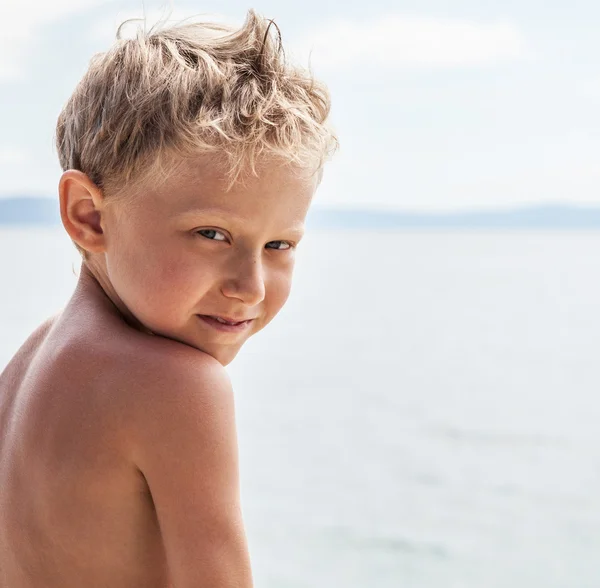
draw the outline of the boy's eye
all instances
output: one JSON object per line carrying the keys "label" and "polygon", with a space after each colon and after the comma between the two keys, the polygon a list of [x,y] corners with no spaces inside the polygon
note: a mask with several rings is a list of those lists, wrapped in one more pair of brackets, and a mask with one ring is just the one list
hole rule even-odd
{"label": "boy's eye", "polygon": [[[280,240],[278,241],[272,241],[268,243],[267,243],[266,247],[269,248],[280,250],[285,250],[293,248],[290,242]],[[271,247],[270,248],[271,245],[275,245]]]}
{"label": "boy's eye", "polygon": [[214,229],[201,229],[195,232],[206,238],[211,240],[222,241],[226,241],[227,239],[223,233]]}

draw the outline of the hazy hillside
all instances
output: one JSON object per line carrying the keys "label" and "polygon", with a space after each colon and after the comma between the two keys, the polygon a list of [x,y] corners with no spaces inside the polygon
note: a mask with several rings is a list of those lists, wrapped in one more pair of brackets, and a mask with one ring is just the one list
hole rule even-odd
{"label": "hazy hillside", "polygon": [[[600,229],[600,207],[579,207],[556,204],[546,204],[515,209],[499,211],[472,211],[452,213],[440,213],[388,212],[372,210],[333,209],[313,208],[308,215],[307,226],[314,228],[379,229],[454,229],[458,230],[481,229]],[[60,221],[57,199],[41,198],[15,197],[16,198],[0,198],[0,226],[59,225]]]}
{"label": "hazy hillside", "polygon": [[311,225],[315,227],[344,228],[421,229],[437,228],[444,229],[549,229],[553,228],[576,229],[600,229],[600,207],[579,207],[556,204],[543,204],[533,206],[497,211],[472,211],[444,213],[387,212],[366,210],[333,210],[313,209],[310,214]]}

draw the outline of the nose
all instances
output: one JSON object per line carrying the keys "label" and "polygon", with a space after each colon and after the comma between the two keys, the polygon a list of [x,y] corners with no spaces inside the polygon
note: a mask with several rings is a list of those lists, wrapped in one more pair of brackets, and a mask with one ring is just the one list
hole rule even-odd
{"label": "nose", "polygon": [[249,306],[253,306],[261,302],[265,297],[265,285],[263,264],[260,256],[254,255],[249,255],[234,261],[229,274],[222,284],[221,290],[224,296],[240,300]]}

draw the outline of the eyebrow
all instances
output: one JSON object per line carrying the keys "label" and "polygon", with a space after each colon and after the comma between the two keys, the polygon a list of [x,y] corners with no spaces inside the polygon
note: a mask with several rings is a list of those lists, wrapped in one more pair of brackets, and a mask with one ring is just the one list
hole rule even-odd
{"label": "eyebrow", "polygon": [[[247,223],[247,220],[233,213],[223,211],[219,209],[211,208],[195,208],[182,211],[175,215],[177,219],[180,219],[188,217],[209,216],[218,218],[226,222],[232,220],[238,224],[243,225]],[[292,233],[301,237],[305,234],[303,223],[283,229],[281,233]]]}

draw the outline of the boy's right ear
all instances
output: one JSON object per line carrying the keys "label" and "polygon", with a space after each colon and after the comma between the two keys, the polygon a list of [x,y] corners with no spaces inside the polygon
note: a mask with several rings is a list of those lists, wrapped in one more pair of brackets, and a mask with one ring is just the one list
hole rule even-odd
{"label": "boy's right ear", "polygon": [[67,232],[73,241],[83,249],[89,252],[97,253],[105,251],[105,238],[102,226],[102,209],[104,201],[102,191],[86,174],[77,170],[67,170],[62,175],[59,182],[60,211],[62,222]]}

